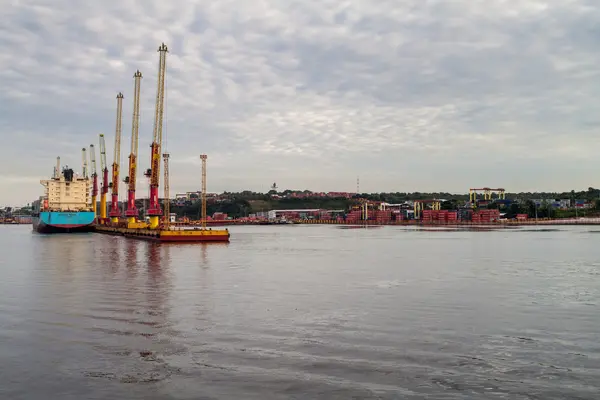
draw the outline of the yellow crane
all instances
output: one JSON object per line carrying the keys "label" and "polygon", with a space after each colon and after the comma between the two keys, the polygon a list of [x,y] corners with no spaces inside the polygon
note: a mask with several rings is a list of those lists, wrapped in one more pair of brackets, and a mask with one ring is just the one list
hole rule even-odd
{"label": "yellow crane", "polygon": [[98,186],[96,166],[95,149],[93,143],[90,146],[90,164],[91,168],[92,186],[92,209],[94,213],[94,217],[96,217],[97,207],[97,202]]}
{"label": "yellow crane", "polygon": [[121,213],[119,209],[118,202],[119,175],[120,159],[120,149],[122,125],[122,105],[123,95],[120,91],[117,96],[117,110],[116,121],[115,136],[114,155],[112,167],[111,198],[111,209],[109,215],[113,224],[118,224]]}
{"label": "yellow crane", "polygon": [[164,216],[165,214],[164,221],[164,225],[167,230],[170,224],[170,202],[169,171],[169,153],[164,152],[163,156],[164,162],[164,211],[165,209]]}
{"label": "yellow crane", "polygon": [[166,45],[162,43],[158,50],[160,54],[159,61],[157,90],[153,136],[153,141],[151,145],[151,167],[146,175],[150,177],[150,190],[149,207],[147,211],[150,221],[150,228],[155,229],[159,227],[159,218],[162,213],[158,198],[160,166],[160,160],[162,140],[164,102],[164,94],[166,63],[166,54],[168,50]]}
{"label": "yellow crane", "polygon": [[201,213],[201,220],[202,228],[206,230],[207,212],[207,196],[206,167],[207,155],[203,153],[200,157],[202,161],[202,175],[201,204],[202,208]]}
{"label": "yellow crane", "polygon": [[106,160],[106,152],[104,135],[100,133],[99,137],[100,153],[100,158],[101,170],[103,175],[101,191],[100,210],[100,221],[103,225],[106,221],[107,215],[107,207],[106,198],[108,191],[108,170]]}
{"label": "yellow crane", "polygon": [[124,180],[128,185],[128,198],[127,209],[125,213],[128,220],[128,224],[135,224],[139,213],[135,203],[135,198],[137,174],[138,135],[139,131],[139,112],[140,106],[139,102],[140,94],[140,86],[142,75],[138,69],[134,75],[134,89],[133,112],[131,144],[131,148],[129,158],[129,174]]}

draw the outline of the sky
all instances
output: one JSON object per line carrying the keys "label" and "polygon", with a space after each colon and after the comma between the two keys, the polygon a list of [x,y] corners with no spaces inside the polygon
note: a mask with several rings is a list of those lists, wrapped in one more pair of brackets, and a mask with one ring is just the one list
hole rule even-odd
{"label": "sky", "polygon": [[[168,45],[163,149],[171,153],[171,193],[198,190],[201,185],[200,153],[208,154],[208,191],[213,192],[250,190],[267,192],[274,181],[279,188],[321,191],[355,191],[358,176],[361,192],[434,191],[465,193],[472,187],[502,187],[509,191],[559,191],[600,186],[600,158],[596,153],[600,146],[600,3],[596,0],[195,0],[145,1],[0,0],[3,17],[0,22],[0,125],[1,145],[0,205],[28,203],[43,193],[39,180],[50,177],[56,158],[80,171],[82,147],[98,143],[98,133],[106,134],[108,164],[113,162],[117,92],[123,92],[122,176],[127,175],[133,102],[133,73],[142,71],[139,143],[140,171],[149,166],[160,43]],[[138,178],[139,197],[147,196],[147,180]]]}

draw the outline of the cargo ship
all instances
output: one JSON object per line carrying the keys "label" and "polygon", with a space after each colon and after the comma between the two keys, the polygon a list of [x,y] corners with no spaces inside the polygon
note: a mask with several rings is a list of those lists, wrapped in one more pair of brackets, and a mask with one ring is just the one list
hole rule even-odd
{"label": "cargo ship", "polygon": [[84,176],[78,176],[67,165],[61,172],[60,167],[60,158],[58,158],[53,177],[39,182],[45,187],[45,194],[38,200],[34,202],[32,220],[33,230],[40,233],[67,233],[92,231],[95,214],[92,208],[90,192],[90,180],[86,175],[84,170]]}

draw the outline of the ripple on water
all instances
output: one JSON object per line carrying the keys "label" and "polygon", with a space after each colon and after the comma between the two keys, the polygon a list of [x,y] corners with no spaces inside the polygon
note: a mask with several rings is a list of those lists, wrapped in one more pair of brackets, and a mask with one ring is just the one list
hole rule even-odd
{"label": "ripple on water", "polygon": [[490,230],[426,230],[390,227],[340,230],[334,227],[296,226],[292,227],[233,227],[230,246],[160,246],[114,237],[87,235],[52,236],[0,233],[11,248],[22,247],[36,251],[5,252],[0,289],[0,397],[15,399],[42,398],[50,392],[62,399],[81,399],[93,392],[100,398],[165,399],[225,398],[268,399],[308,398],[313,399],[466,399],[595,399],[600,389],[600,323],[596,310],[600,286],[595,278],[600,272],[594,236],[585,228]]}

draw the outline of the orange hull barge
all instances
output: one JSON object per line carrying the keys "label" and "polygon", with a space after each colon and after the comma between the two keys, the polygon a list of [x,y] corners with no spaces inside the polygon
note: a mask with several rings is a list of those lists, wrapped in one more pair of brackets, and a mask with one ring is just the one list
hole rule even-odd
{"label": "orange hull barge", "polygon": [[229,242],[230,234],[227,229],[202,229],[198,228],[187,229],[183,228],[167,229],[139,229],[115,227],[107,226],[97,225],[94,227],[96,232],[105,234],[120,235],[129,238],[159,242],[175,242],[184,243],[207,242]]}

